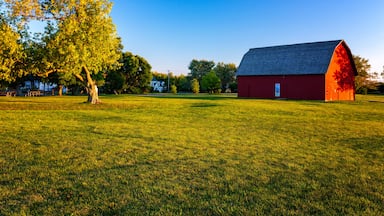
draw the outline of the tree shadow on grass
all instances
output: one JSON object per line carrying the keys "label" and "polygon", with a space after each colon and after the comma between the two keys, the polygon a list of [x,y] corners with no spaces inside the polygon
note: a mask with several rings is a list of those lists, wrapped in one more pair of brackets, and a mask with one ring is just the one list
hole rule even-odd
{"label": "tree shadow on grass", "polygon": [[151,94],[147,95],[142,95],[146,97],[157,98],[176,99],[196,100],[234,100],[238,99],[237,95],[233,94],[228,95],[228,94],[213,95],[207,94],[197,94],[199,95],[193,94]]}
{"label": "tree shadow on grass", "polygon": [[348,146],[354,150],[371,152],[382,151],[384,150],[384,136],[373,136],[375,137],[371,137],[351,138],[347,138],[342,140],[342,142],[347,144]]}
{"label": "tree shadow on grass", "polygon": [[219,106],[218,104],[208,103],[195,103],[190,106],[196,108],[201,108],[214,107]]}

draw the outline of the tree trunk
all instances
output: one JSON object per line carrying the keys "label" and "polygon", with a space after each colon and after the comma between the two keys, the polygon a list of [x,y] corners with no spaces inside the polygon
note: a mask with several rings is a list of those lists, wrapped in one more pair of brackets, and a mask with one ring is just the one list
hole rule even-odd
{"label": "tree trunk", "polygon": [[61,96],[62,96],[63,89],[63,85],[59,85],[58,88],[58,95]]}
{"label": "tree trunk", "polygon": [[[86,75],[86,80],[87,86],[86,84],[86,89],[88,96],[87,102],[91,103],[92,104],[96,104],[101,103],[101,100],[99,99],[98,92],[98,88],[96,84],[93,80],[90,73],[86,67],[84,65],[82,69],[82,70]],[[75,75],[80,81],[85,82],[85,80],[81,75],[77,74]]]}
{"label": "tree trunk", "polygon": [[92,104],[96,104],[101,103],[101,102],[98,95],[98,88],[96,84],[93,80],[90,73],[86,67],[83,67],[84,72],[86,73],[87,81],[87,88],[88,98],[87,102],[91,103]]}
{"label": "tree trunk", "polygon": [[97,86],[93,81],[91,82],[88,81],[87,88],[88,95],[88,99],[87,101],[92,104],[97,104],[101,102],[98,96],[98,88]]}

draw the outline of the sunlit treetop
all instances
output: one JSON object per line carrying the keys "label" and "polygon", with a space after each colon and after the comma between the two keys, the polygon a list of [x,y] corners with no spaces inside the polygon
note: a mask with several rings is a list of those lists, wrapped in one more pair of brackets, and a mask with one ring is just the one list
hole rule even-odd
{"label": "sunlit treetop", "polygon": [[67,80],[71,76],[75,76],[80,80],[87,83],[90,93],[95,87],[95,83],[92,77],[107,70],[118,66],[118,60],[121,54],[121,42],[111,18],[110,14],[112,7],[112,3],[107,0],[5,0],[6,7],[9,11],[9,15],[11,19],[19,21],[22,25],[15,26],[28,26],[29,21],[34,20],[47,21],[47,27],[43,33],[42,42],[38,45],[34,45],[35,49],[28,53],[30,58],[35,60],[31,67],[36,67],[31,71],[39,71],[36,75],[43,76],[47,76],[51,73],[63,73]]}
{"label": "sunlit treetop", "polygon": [[5,82],[10,82],[14,81],[18,77],[24,75],[25,71],[24,67],[23,69],[24,60],[23,46],[19,42],[20,36],[12,27],[2,20],[0,20],[0,76],[0,80],[7,81]]}

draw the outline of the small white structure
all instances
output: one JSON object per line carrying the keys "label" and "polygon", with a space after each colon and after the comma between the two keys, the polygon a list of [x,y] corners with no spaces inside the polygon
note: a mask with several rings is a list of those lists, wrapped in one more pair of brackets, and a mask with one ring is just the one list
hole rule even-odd
{"label": "small white structure", "polygon": [[151,82],[150,81],[150,85],[153,89],[153,91],[157,92],[161,92],[159,93],[163,92],[164,88],[165,90],[165,82],[163,81],[159,81],[154,78],[153,78]]}
{"label": "small white structure", "polygon": [[[30,95],[29,95],[31,90],[42,92],[41,95],[46,95],[46,93],[54,95],[53,90],[54,89],[56,89],[58,85],[54,83],[47,83],[41,82],[38,80],[31,80],[33,81],[27,80],[29,81],[25,81],[23,86],[19,87],[18,94],[21,95],[25,95],[32,96]],[[67,92],[67,88],[64,86],[61,92],[65,94]]]}
{"label": "small white structure", "polygon": [[37,80],[33,80],[35,81],[25,81],[24,84],[24,88],[27,89],[36,89],[42,91],[50,91],[58,86],[56,85],[58,84],[50,83],[44,83]]}

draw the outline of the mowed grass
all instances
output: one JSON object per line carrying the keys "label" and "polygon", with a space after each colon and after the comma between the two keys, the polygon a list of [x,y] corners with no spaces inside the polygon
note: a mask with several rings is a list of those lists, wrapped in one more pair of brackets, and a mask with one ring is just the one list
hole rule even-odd
{"label": "mowed grass", "polygon": [[0,97],[0,215],[314,215],[381,215],[384,211],[384,96],[357,96],[356,102],[333,102],[241,99],[231,96],[186,96],[160,95],[156,96],[102,96],[103,104],[91,105],[84,103],[86,97],[40,97],[34,98],[14,97]]}

